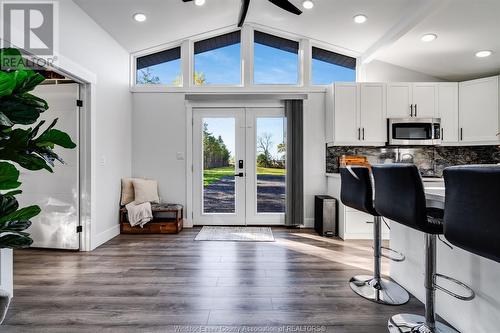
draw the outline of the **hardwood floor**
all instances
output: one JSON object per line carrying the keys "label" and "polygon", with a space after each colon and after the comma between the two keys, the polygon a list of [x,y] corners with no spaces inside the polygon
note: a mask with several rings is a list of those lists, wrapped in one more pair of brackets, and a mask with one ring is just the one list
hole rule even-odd
{"label": "hardwood floor", "polygon": [[[231,325],[272,326],[268,331],[275,332],[283,325],[318,325],[318,331],[339,332],[387,332],[386,324],[389,317],[397,313],[423,313],[423,305],[413,297],[408,304],[396,307],[380,305],[362,299],[351,291],[347,282],[352,275],[370,272],[372,265],[372,250],[370,241],[348,241],[321,238],[309,231],[277,228],[273,230],[277,242],[193,242],[199,229],[185,229],[178,235],[120,235],[91,253],[37,250],[33,249],[15,251],[14,260],[14,299],[4,324],[0,330],[4,332],[202,332],[200,325],[221,326],[211,332],[228,332]],[[383,272],[387,273],[388,263],[384,262]],[[181,329],[175,325],[193,325]]]}

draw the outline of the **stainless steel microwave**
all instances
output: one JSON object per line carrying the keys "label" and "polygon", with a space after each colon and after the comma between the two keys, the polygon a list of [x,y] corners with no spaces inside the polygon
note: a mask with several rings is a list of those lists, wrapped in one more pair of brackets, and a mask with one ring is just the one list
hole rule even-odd
{"label": "stainless steel microwave", "polygon": [[388,120],[388,141],[389,145],[437,145],[441,144],[441,128],[440,119],[434,118],[392,118]]}

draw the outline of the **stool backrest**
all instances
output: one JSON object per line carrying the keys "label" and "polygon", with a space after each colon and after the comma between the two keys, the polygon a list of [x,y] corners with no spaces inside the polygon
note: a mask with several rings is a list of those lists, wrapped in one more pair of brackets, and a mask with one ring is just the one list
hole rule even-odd
{"label": "stool backrest", "polygon": [[375,209],[381,215],[401,224],[421,231],[433,233],[434,227],[427,222],[426,203],[424,188],[419,172],[416,166],[412,164],[388,164],[384,165],[371,166],[375,183]]}
{"label": "stool backrest", "polygon": [[460,166],[447,168],[443,171],[445,182],[445,196],[444,233],[446,238],[453,244],[468,251],[495,261],[500,262],[500,166]]}
{"label": "stool backrest", "polygon": [[341,202],[345,205],[372,215],[377,216],[378,215],[374,208],[373,201],[373,191],[370,173],[370,171],[367,167],[357,166],[348,166],[340,169],[341,181]]}

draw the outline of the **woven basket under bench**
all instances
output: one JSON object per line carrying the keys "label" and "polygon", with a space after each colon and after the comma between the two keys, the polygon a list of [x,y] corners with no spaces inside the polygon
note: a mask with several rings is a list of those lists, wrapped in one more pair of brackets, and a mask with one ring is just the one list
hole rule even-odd
{"label": "woven basket under bench", "polygon": [[177,234],[183,229],[183,205],[162,203],[160,204],[151,204],[154,218],[142,228],[139,226],[132,227],[128,221],[127,211],[125,207],[121,207],[120,212],[120,232],[123,234]]}

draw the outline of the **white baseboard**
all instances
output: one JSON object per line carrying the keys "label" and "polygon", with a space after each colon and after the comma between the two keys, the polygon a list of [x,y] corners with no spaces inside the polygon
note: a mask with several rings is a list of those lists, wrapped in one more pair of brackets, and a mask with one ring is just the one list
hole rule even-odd
{"label": "white baseboard", "polygon": [[314,228],[314,218],[304,218],[304,228]]}
{"label": "white baseboard", "polygon": [[92,250],[93,250],[106,242],[120,234],[120,227],[117,223],[117,225],[110,228],[94,236],[92,242]]}

